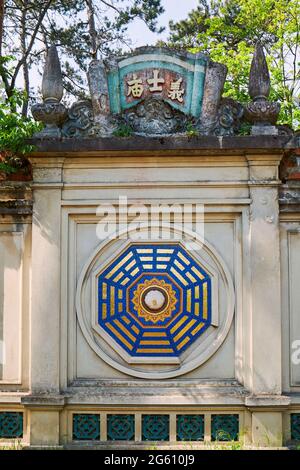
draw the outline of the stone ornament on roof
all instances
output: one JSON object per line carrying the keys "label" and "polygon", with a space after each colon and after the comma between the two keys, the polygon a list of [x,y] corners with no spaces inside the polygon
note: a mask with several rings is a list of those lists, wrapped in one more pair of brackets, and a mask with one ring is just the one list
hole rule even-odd
{"label": "stone ornament on roof", "polygon": [[65,107],[61,102],[63,95],[63,90],[61,69],[56,46],[51,46],[48,51],[44,72],[42,84],[42,89],[43,103],[36,104],[32,108],[32,112],[35,119],[44,123],[46,128],[40,133],[40,137],[59,138],[61,135],[60,126],[64,123],[67,118],[67,111]]}
{"label": "stone ornament on roof", "polygon": [[272,102],[268,101],[271,85],[269,72],[262,45],[257,43],[252,61],[250,73],[249,88],[249,94],[253,101],[245,107],[245,116],[248,121],[253,124],[251,132],[252,135],[278,135],[278,130],[275,125],[280,111],[280,104],[276,102]]}
{"label": "stone ornament on roof", "polygon": [[43,103],[33,106],[32,112],[35,119],[44,122],[47,126],[35,137],[46,138],[74,138],[107,137],[118,135],[119,129],[126,129],[127,135],[155,136],[186,135],[213,135],[222,136],[238,134],[244,118],[253,124],[252,134],[278,134],[275,124],[279,111],[279,104],[268,102],[269,88],[269,75],[262,47],[258,45],[252,62],[249,91],[253,101],[245,108],[236,101],[222,96],[227,73],[226,66],[211,61],[209,57],[199,53],[181,52],[167,48],[147,47],[139,48],[130,54],[103,60],[95,60],[91,62],[88,73],[91,100],[76,102],[67,110],[60,102],[62,98],[62,79],[56,47],[52,46],[48,52],[43,80]]}

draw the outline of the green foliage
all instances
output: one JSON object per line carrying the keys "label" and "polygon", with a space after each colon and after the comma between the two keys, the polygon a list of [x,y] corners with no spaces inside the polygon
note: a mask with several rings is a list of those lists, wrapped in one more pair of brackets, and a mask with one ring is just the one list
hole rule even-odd
{"label": "green foliage", "polygon": [[158,16],[164,12],[161,0],[71,0],[28,0],[24,3],[17,0],[5,0],[4,32],[2,54],[11,54],[15,57],[13,72],[10,76],[6,75],[5,88],[7,98],[15,87],[16,81],[20,75],[27,76],[27,80],[24,87],[29,97],[33,98],[37,92],[31,71],[42,73],[44,61],[44,53],[50,44],[55,44],[59,46],[64,84],[67,94],[67,99],[74,98],[87,99],[87,82],[85,73],[91,60],[97,57],[106,57],[126,46],[132,45],[127,34],[130,24],[136,19],[144,22],[151,31],[156,32],[162,31],[157,22]]}
{"label": "green foliage", "polygon": [[[157,28],[157,17],[164,12],[164,8],[161,5],[161,0],[133,0],[124,8],[119,8],[119,14],[116,20],[115,24],[116,28],[127,27],[130,22],[137,18],[142,19],[147,25],[151,32],[162,32],[164,28]],[[120,4],[124,3],[124,0],[119,0]]]}
{"label": "green foliage", "polygon": [[212,60],[223,63],[228,67],[228,75],[224,95],[244,103],[249,101],[248,89],[249,73],[255,44],[258,40],[265,46],[272,84],[270,99],[282,102],[279,124],[288,124],[295,127],[300,125],[300,109],[299,105],[300,83],[299,60],[300,36],[300,0],[214,0],[210,2],[206,0],[201,0],[198,9],[190,13],[187,19],[178,23],[170,23],[170,45],[178,47],[188,48],[191,52],[203,52],[209,54]]}
{"label": "green foliage", "polygon": [[186,132],[187,136],[193,138],[191,137],[196,137],[200,134],[199,133],[196,127],[194,126],[192,122],[188,122],[186,128]]}
{"label": "green foliage", "polygon": [[7,443],[4,439],[0,439],[0,451],[4,450],[5,451],[18,451],[22,450],[23,446],[21,440],[15,440],[8,444]]}
{"label": "green foliage", "polygon": [[22,104],[24,97],[21,93],[15,92],[11,98],[6,102],[0,105],[0,148],[2,152],[8,152],[11,154],[21,154],[23,155],[29,153],[33,150],[33,146],[26,144],[26,139],[30,138],[36,132],[42,127],[31,119],[22,117],[22,116],[17,110],[11,111]]}
{"label": "green foliage", "polygon": [[6,173],[15,173],[22,165],[22,160],[15,158],[17,155],[22,157],[34,150],[34,146],[27,144],[25,139],[29,139],[36,132],[41,129],[41,125],[28,118],[24,118],[17,109],[22,105],[25,96],[20,92],[15,91],[11,97],[5,102],[0,104],[0,153],[3,159],[0,163],[0,170]]}
{"label": "green foliage", "polygon": [[251,127],[252,127],[250,123],[243,122],[240,127],[239,130],[239,135],[241,136],[245,136],[250,135],[251,131]]}
{"label": "green foliage", "polygon": [[16,173],[18,170],[18,169],[14,167],[14,166],[10,164],[5,162],[6,161],[1,162],[0,160],[0,172],[2,172],[8,174]]}
{"label": "green foliage", "polygon": [[129,137],[132,135],[133,131],[131,127],[125,124],[120,124],[120,126],[114,131],[113,135],[117,137]]}

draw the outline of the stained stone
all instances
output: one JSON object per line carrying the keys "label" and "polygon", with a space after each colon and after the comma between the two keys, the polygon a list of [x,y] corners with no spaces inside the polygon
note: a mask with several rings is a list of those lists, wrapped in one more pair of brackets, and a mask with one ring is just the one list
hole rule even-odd
{"label": "stained stone", "polygon": [[60,102],[63,95],[63,87],[60,63],[57,51],[56,46],[51,46],[48,50],[43,78],[42,87],[43,103],[38,103],[32,107],[32,114],[35,119],[44,123],[46,127],[35,136],[41,138],[50,138],[56,139],[61,137],[61,132],[60,128],[67,116],[67,111],[64,105]]}
{"label": "stained stone", "polygon": [[256,100],[262,97],[267,99],[269,95],[270,91],[270,77],[268,67],[264,53],[262,45],[259,43],[257,43],[254,53],[250,71],[249,92],[250,97],[254,100]]}
{"label": "stained stone", "polygon": [[222,64],[213,62],[206,56],[201,53],[195,54],[173,50],[169,48],[151,47],[139,48],[126,56],[113,56],[106,60],[93,60],[89,66],[88,77],[91,100],[75,102],[67,111],[60,102],[63,92],[61,72],[56,46],[51,46],[47,57],[42,87],[44,102],[34,106],[32,110],[35,118],[45,123],[47,127],[36,137],[57,138],[61,136],[75,139],[83,138],[139,135],[143,137],[191,136],[198,135],[231,136],[239,134],[242,123],[246,121],[252,124],[251,135],[278,135],[276,123],[280,108],[279,103],[267,101],[270,91],[270,78],[267,63],[262,46],[258,42],[253,58],[250,75],[249,93],[253,101],[244,107],[236,101],[222,96],[228,68]]}
{"label": "stained stone", "polygon": [[104,62],[99,60],[95,60],[91,62],[89,67],[88,76],[90,91],[94,114],[95,118],[102,115],[109,115],[110,112],[109,97],[107,79],[107,75],[105,67]]}
{"label": "stained stone", "polygon": [[44,101],[51,99],[52,100],[61,101],[63,94],[63,87],[61,70],[60,63],[56,46],[51,46],[48,51],[45,66],[42,83],[42,94]]}
{"label": "stained stone", "polygon": [[261,43],[257,43],[251,65],[249,85],[249,93],[253,101],[245,106],[245,117],[249,122],[253,124],[251,132],[252,135],[278,135],[278,130],[275,126],[280,110],[280,106],[278,103],[268,101],[268,97],[270,92],[270,78],[267,63]]}
{"label": "stained stone", "polygon": [[206,76],[205,80],[203,101],[202,106],[201,122],[200,131],[203,134],[211,134],[216,124],[218,112],[219,107],[226,77],[227,73],[227,67],[222,64],[211,62],[209,62],[206,72]]}

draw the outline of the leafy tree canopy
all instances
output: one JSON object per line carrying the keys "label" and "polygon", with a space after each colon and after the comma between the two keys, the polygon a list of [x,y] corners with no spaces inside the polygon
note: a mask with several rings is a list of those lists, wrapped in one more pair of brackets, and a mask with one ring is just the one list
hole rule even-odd
{"label": "leafy tree canopy", "polygon": [[270,99],[281,101],[281,112],[279,118],[279,123],[299,127],[300,123],[300,109],[299,105],[300,87],[300,4],[299,0],[200,0],[198,8],[190,13],[187,19],[176,23],[170,22],[170,31],[169,46],[188,49],[193,52],[203,52],[209,54],[212,60],[226,64],[228,68],[228,78],[225,88],[225,95],[243,102],[249,101],[248,90],[249,71],[255,43],[259,40],[266,49],[272,84]]}
{"label": "leafy tree canopy", "polygon": [[23,168],[25,162],[22,157],[30,152],[35,148],[25,141],[42,128],[41,124],[36,122],[31,118],[24,117],[17,109],[22,107],[24,100],[26,100],[24,93],[15,91],[8,100],[1,100],[0,105],[0,171],[7,173],[13,173]]}
{"label": "leafy tree canopy", "polygon": [[120,50],[125,44],[129,47],[130,43],[126,35],[129,24],[135,19],[139,19],[146,23],[151,32],[162,31],[157,25],[157,18],[164,11],[160,0],[38,0],[0,0],[0,171],[13,172],[19,157],[28,153],[33,149],[25,143],[41,126],[28,117],[29,101],[36,99],[36,77],[38,72],[43,73],[44,55],[50,44],[56,44],[60,50],[65,88],[67,92],[67,99],[86,98],[87,86],[85,72],[89,63],[93,59],[110,55],[113,51]]}
{"label": "leafy tree canopy", "polygon": [[[93,58],[104,57],[121,48],[125,45],[130,47],[130,41],[127,35],[127,30],[131,22],[136,19],[143,21],[152,32],[161,31],[157,24],[158,17],[164,10],[161,4],[161,0],[38,0],[4,0],[4,11],[0,9],[0,74],[5,86],[5,92],[8,99],[14,92],[15,88],[24,83],[24,89],[29,98],[35,99],[36,89],[36,75],[38,70],[42,74],[44,59],[44,54],[50,44],[56,44],[59,48],[61,57],[65,88],[69,94],[69,98],[85,98],[87,91],[86,72],[88,64]],[[6,62],[1,59],[4,55],[14,57],[13,67],[8,68]],[[26,99],[23,104],[23,115],[27,115],[28,107]]]}

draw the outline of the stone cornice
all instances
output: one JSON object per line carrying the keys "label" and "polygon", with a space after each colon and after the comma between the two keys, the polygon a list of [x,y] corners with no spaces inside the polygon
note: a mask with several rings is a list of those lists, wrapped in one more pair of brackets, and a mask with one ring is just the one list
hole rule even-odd
{"label": "stone cornice", "polygon": [[110,157],[114,155],[127,157],[136,153],[140,155],[155,154],[159,153],[160,156],[181,155],[206,155],[245,154],[249,155],[254,154],[282,154],[286,151],[295,149],[299,147],[299,137],[293,136],[254,136],[226,137],[204,136],[191,138],[182,136],[172,137],[147,137],[147,138],[135,136],[136,137],[122,138],[118,137],[90,139],[59,139],[47,140],[33,139],[28,142],[35,145],[36,150],[28,158],[40,157],[67,157],[65,156],[79,157],[85,154],[92,156],[106,156]]}

